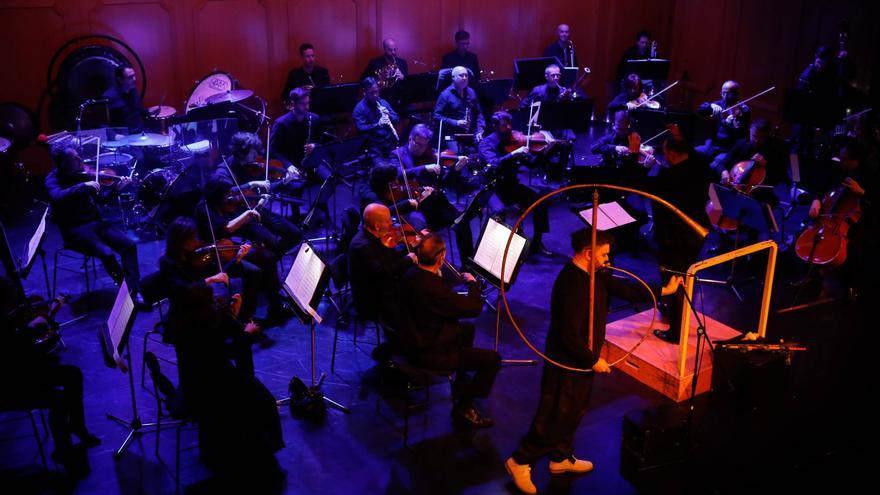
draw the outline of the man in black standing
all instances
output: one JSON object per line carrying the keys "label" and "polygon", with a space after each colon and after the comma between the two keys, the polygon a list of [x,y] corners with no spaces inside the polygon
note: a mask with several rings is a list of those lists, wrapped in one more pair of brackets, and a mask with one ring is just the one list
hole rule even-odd
{"label": "man in black standing", "polygon": [[287,101],[291,91],[295,88],[304,87],[308,90],[330,84],[330,75],[328,69],[316,64],[316,58],[315,49],[313,45],[309,43],[302,43],[299,48],[300,56],[302,60],[302,65],[295,69],[289,71],[281,97],[282,101]]}
{"label": "man in black standing", "polygon": [[[612,237],[608,232],[597,231],[595,254],[591,246],[591,229],[583,228],[571,234],[571,245],[575,255],[563,266],[554,283],[551,294],[549,330],[547,336],[545,353],[551,359],[562,365],[592,372],[570,371],[545,362],[541,382],[541,393],[537,411],[529,430],[505,465],[517,488],[526,494],[535,494],[537,490],[531,479],[531,465],[546,455],[550,456],[549,469],[552,474],[573,473],[580,474],[592,471],[592,462],[577,459],[573,453],[574,436],[588,406],[596,373],[610,373],[610,366],[600,355],[604,342],[610,295],[632,301],[648,300],[651,296],[642,287],[614,278],[608,268]],[[589,321],[589,272],[591,263],[595,271],[595,297],[593,319],[593,348],[588,345]],[[677,277],[668,282],[661,293],[671,293],[681,281]]]}
{"label": "man in black standing", "polygon": [[467,68],[472,74],[470,80],[472,85],[480,80],[481,76],[479,63],[477,55],[469,50],[470,40],[470,34],[466,31],[460,30],[455,33],[454,37],[456,49],[442,56],[441,69],[454,68],[460,66]]}
{"label": "man in black standing", "polygon": [[545,48],[543,55],[545,57],[556,57],[565,67],[578,67],[577,59],[572,41],[570,39],[570,30],[568,24],[560,24],[557,28],[557,41]]}

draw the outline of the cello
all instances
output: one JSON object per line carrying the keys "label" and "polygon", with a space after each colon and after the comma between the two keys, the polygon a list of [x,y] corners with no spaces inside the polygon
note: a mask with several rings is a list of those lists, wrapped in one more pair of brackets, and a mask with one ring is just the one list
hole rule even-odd
{"label": "cello", "polygon": [[847,255],[848,231],[851,225],[858,221],[861,216],[860,198],[845,185],[839,185],[827,193],[822,200],[820,212],[813,224],[804,230],[799,236],[795,244],[795,253],[801,259],[812,264],[838,267],[845,262]]}

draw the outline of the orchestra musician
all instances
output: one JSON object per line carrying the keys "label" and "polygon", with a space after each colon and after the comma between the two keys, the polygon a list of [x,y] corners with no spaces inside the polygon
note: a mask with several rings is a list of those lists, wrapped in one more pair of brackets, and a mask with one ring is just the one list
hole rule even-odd
{"label": "orchestra musician", "polygon": [[[12,405],[23,410],[38,408],[49,408],[48,423],[55,447],[51,455],[52,460],[64,466],[68,474],[76,478],[89,474],[88,461],[84,449],[101,445],[101,440],[88,430],[85,419],[83,399],[83,373],[79,367],[67,364],[59,364],[57,358],[36,345],[34,336],[47,332],[54,325],[50,317],[35,315],[18,322],[14,317],[16,309],[27,302],[23,300],[12,279],[2,275],[0,279],[0,402],[5,406]],[[80,442],[76,447],[73,443],[71,435],[76,435]]]}
{"label": "orchestra musician", "polygon": [[392,87],[404,79],[408,72],[407,62],[403,59],[397,56],[397,50],[396,41],[392,38],[387,38],[382,41],[383,49],[383,55],[371,59],[361,76],[361,81],[369,77],[376,79],[381,88]]}
{"label": "orchestra musician", "polygon": [[570,38],[570,27],[566,24],[559,24],[556,31],[557,39],[553,44],[546,47],[543,52],[543,57],[556,57],[565,67],[579,67],[573,44]]}
{"label": "orchestra musician", "polygon": [[366,147],[374,166],[385,163],[392,158],[392,152],[397,146],[399,140],[394,126],[399,120],[398,115],[387,101],[380,97],[378,82],[372,77],[367,77],[360,83],[365,92],[364,96],[355,107],[352,116],[357,128],[358,132],[366,136]]}
{"label": "orchestra musician", "polygon": [[764,169],[767,176],[762,183],[769,185],[774,185],[788,182],[788,159],[783,142],[771,135],[772,127],[769,121],[762,119],[755,119],[749,127],[749,135],[736,141],[727,153],[720,154],[711,162],[711,167],[719,176],[722,184],[729,184],[731,180],[731,168],[741,161],[754,160],[756,165]]}
{"label": "orchestra musician", "polygon": [[[545,75],[546,83],[535,87],[522,102],[521,107],[526,108],[534,102],[557,102],[568,101],[574,98],[583,96],[576,89],[564,88],[559,85],[561,77],[561,68],[555,64],[550,64],[545,69]],[[542,129],[550,132],[555,139],[559,140],[553,148],[552,153],[557,159],[554,166],[549,169],[547,175],[549,180],[560,180],[562,172],[566,167],[575,137],[574,132],[570,129]]]}
{"label": "orchestra musician", "polygon": [[624,79],[626,75],[626,62],[633,60],[641,60],[653,58],[651,51],[652,44],[651,39],[651,33],[646,30],[641,30],[636,35],[635,39],[636,43],[626,49],[621,57],[617,70],[617,75],[616,80],[620,81]]}
{"label": "orchestra musician", "polygon": [[402,295],[412,323],[405,326],[401,336],[408,357],[418,366],[431,369],[454,370],[456,377],[453,386],[453,420],[460,425],[478,428],[492,427],[495,421],[476,410],[474,399],[488,397],[501,364],[500,355],[493,350],[474,348],[475,326],[459,319],[478,317],[483,305],[479,284],[470,273],[461,273],[462,281],[467,285],[468,291],[466,295],[460,294],[444,283],[442,269],[446,255],[445,241],[439,234],[432,233],[422,238],[416,249],[416,263],[405,271],[402,278]]}
{"label": "orchestra musician", "polygon": [[[53,219],[59,228],[65,247],[99,259],[107,272],[118,286],[125,280],[136,304],[144,304],[139,292],[140,280],[137,244],[113,223],[103,218],[98,205],[99,194],[108,194],[125,187],[129,182],[127,177],[108,177],[115,182],[113,186],[105,186],[96,181],[95,173],[87,173],[82,159],[72,144],[65,141],[51,146],[50,151],[55,168],[46,176],[45,183],[53,213]],[[116,254],[121,257],[122,266],[117,259]]]}
{"label": "orchestra musician", "polygon": [[455,33],[454,38],[456,48],[452,51],[442,56],[441,63],[441,69],[454,68],[460,66],[467,68],[473,76],[470,81],[470,85],[472,86],[481,79],[481,73],[477,55],[469,50],[470,40],[470,34],[466,31],[460,30]]}
{"label": "orchestra musician", "polygon": [[[282,185],[282,181],[270,182],[265,180],[265,163],[257,161],[263,144],[255,133],[239,132],[233,135],[230,142],[231,155],[218,163],[215,174],[231,183],[240,185],[243,191],[251,190],[265,192],[277,189],[276,185]],[[302,233],[293,223],[280,215],[267,209],[260,213],[260,224],[250,224],[246,231],[246,237],[260,243],[272,252],[282,255],[298,244],[302,238]],[[240,208],[246,208],[243,203]],[[254,202],[259,199],[254,197]]]}
{"label": "orchestra musician", "polygon": [[641,80],[637,74],[628,74],[621,84],[621,92],[616,95],[608,104],[608,111],[613,112],[621,109],[634,110],[638,108],[643,108],[658,109],[662,105],[655,99],[649,100],[646,94]]}
{"label": "orchestra musician", "polygon": [[721,99],[711,102],[705,102],[697,109],[696,114],[705,119],[713,120],[716,125],[715,135],[703,145],[694,149],[708,160],[714,159],[718,154],[728,152],[737,141],[746,137],[751,119],[751,109],[746,105],[741,105],[726,112],[722,111],[732,107],[740,100],[740,84],[732,79],[723,83],[721,90]]}
{"label": "orchestra musician", "polygon": [[120,65],[114,69],[115,83],[104,92],[102,96],[107,99],[110,113],[109,127],[126,127],[130,133],[137,133],[144,130],[144,119],[147,113],[142,104],[142,98],[137,89],[137,77],[134,69],[130,66]]}
{"label": "orchestra musician", "polygon": [[[548,362],[544,363],[538,407],[528,432],[522,439],[510,458],[506,460],[505,467],[517,488],[524,493],[535,494],[537,490],[531,479],[531,466],[544,456],[549,456],[550,474],[585,473],[593,469],[592,462],[575,458],[573,453],[575,433],[588,408],[596,373],[611,373],[609,365],[601,356],[611,295],[631,301],[650,301],[650,295],[642,286],[615,278],[607,267],[613,238],[607,231],[597,231],[595,252],[592,248],[591,229],[583,228],[571,233],[571,244],[574,254],[557,275],[550,297],[550,320],[545,352],[549,358],[563,365],[593,371],[586,372],[569,371]],[[595,282],[593,324],[593,347],[588,346],[590,282],[589,270],[591,263],[595,270]],[[652,288],[655,294],[673,294],[681,282],[681,278],[675,277],[670,279],[662,289]]]}
{"label": "orchestra musician", "polygon": [[315,47],[310,43],[304,43],[299,46],[299,52],[302,62],[300,67],[290,70],[287,77],[281,97],[282,101],[289,102],[288,98],[292,89],[302,87],[308,90],[318,87],[329,85],[331,80],[328,69],[316,64],[316,56]]}
{"label": "orchestra musician", "polygon": [[201,283],[188,284],[171,299],[168,325],[176,336],[175,348],[178,361],[181,393],[188,410],[198,424],[200,457],[211,470],[239,486],[246,484],[252,491],[256,483],[264,483],[278,468],[274,453],[284,448],[280,420],[275,399],[268,390],[254,375],[251,345],[260,328],[252,323],[241,325],[239,311],[243,303],[238,293],[227,303],[219,304],[210,288]]}
{"label": "orchestra musician", "polygon": [[[451,70],[452,84],[441,92],[437,99],[434,109],[434,118],[443,123],[444,135],[455,134],[473,134],[476,142],[481,139],[485,129],[485,122],[476,93],[473,88],[468,87],[469,79],[468,69],[463,66],[457,66]],[[462,153],[462,147],[456,143],[449,148]]]}
{"label": "orchestra musician", "polygon": [[[317,146],[317,142],[323,141],[324,129],[317,114],[310,112],[311,94],[304,88],[295,88],[289,92],[290,111],[278,118],[275,122],[270,133],[270,155],[274,158],[280,160],[290,173],[297,175],[299,179],[304,179],[306,186],[323,184],[329,180],[328,186],[322,189],[321,194],[316,198],[315,221],[319,224],[326,224],[330,218],[328,203],[335,191],[337,180],[325,161],[318,159],[313,153]],[[289,189],[291,186],[278,186]]]}
{"label": "orchestra musician", "polygon": [[395,246],[391,239],[393,225],[389,208],[383,204],[371,203],[363,209],[363,225],[350,242],[348,250],[348,263],[353,302],[359,316],[367,320],[385,322],[397,329],[403,320],[398,302],[399,298],[399,278],[405,269],[416,261],[416,253],[408,253],[403,246]]}
{"label": "orchestra musician", "polygon": [[[480,157],[497,177],[495,192],[498,200],[505,205],[516,204],[524,208],[532,204],[540,197],[536,191],[519,182],[518,171],[521,165],[532,166],[537,159],[525,145],[525,139],[517,139],[524,137],[519,133],[514,134],[512,127],[512,115],[503,111],[493,113],[492,122],[493,132],[484,138],[479,144]],[[543,234],[549,231],[549,217],[546,203],[542,203],[532,213],[534,234],[530,248],[530,253],[535,254],[539,253],[548,256],[554,255],[544,245],[542,241]]]}
{"label": "orchestra musician", "polygon": [[[426,199],[419,204],[417,213],[424,218],[412,221],[413,226],[419,229],[423,226],[434,232],[451,226],[455,233],[459,259],[464,260],[471,256],[473,251],[473,240],[470,222],[477,214],[478,210],[468,211],[468,215],[461,217],[461,212],[451,204],[440,188],[445,182],[444,175],[453,174],[462,169],[468,161],[467,157],[455,157],[455,163],[450,166],[438,162],[437,151],[432,148],[433,133],[425,124],[417,124],[411,131],[407,144],[395,150],[395,157],[399,159],[399,164],[405,168],[408,179],[415,180],[421,185],[430,187],[434,190]],[[383,185],[378,180],[371,191],[382,192],[387,191],[387,184]],[[368,203],[377,202],[379,196],[370,196]],[[398,171],[396,178],[400,181],[404,179],[402,172]],[[360,205],[365,206],[364,197]]]}
{"label": "orchestra musician", "polygon": [[[167,232],[165,253],[159,258],[159,267],[161,279],[167,288],[167,292],[172,299],[193,284],[209,286],[214,290],[220,285],[229,286],[230,281],[227,270],[241,276],[242,282],[242,307],[244,311],[241,316],[248,318],[253,314],[261,281],[261,273],[257,267],[249,263],[239,268],[228,267],[225,271],[218,271],[217,252],[204,244],[198,237],[198,227],[193,219],[186,217],[179,217],[170,224]],[[247,255],[251,248],[250,244],[242,244],[232,253],[235,265]],[[170,329],[166,329],[165,340],[172,343],[176,338]]]}
{"label": "orchestra musician", "polygon": [[627,110],[616,110],[613,115],[612,132],[606,134],[595,141],[591,147],[591,152],[602,156],[602,162],[603,166],[622,169],[628,173],[637,174],[641,173],[643,169],[639,164],[640,158],[644,156],[643,162],[646,167],[654,164],[653,149],[642,154],[642,147],[632,147],[634,139],[630,136],[638,135],[630,127],[630,122]]}
{"label": "orchestra musician", "polygon": [[[260,232],[266,228],[259,224],[262,215],[254,208],[245,207],[242,212],[240,194],[233,184],[222,177],[213,174],[206,182],[204,192],[205,196],[196,208],[195,214],[199,239],[214,241],[239,236],[253,240],[261,236]],[[260,287],[266,296],[268,304],[266,318],[260,325],[266,327],[286,320],[293,316],[293,312],[284,302],[279,293],[280,285],[276,264],[280,255],[262,246],[255,245],[241,261],[232,265],[228,271],[234,276],[252,277],[255,270],[260,272]],[[253,298],[245,298],[239,315],[245,322],[255,314],[256,302]],[[258,232],[253,238],[254,232]]]}

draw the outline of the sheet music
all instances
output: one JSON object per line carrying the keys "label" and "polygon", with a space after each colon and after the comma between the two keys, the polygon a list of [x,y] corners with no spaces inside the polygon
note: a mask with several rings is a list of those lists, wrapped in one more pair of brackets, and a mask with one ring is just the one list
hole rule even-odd
{"label": "sheet music", "polygon": [[324,263],[307,243],[303,243],[300,248],[293,264],[284,281],[287,291],[296,304],[305,312],[312,316],[317,323],[321,323],[322,319],[315,309],[310,306],[310,302],[313,297],[325,267]]}
{"label": "sheet music", "polygon": [[107,321],[108,331],[113,352],[113,356],[118,362],[119,356],[119,347],[129,321],[132,315],[134,308],[134,304],[127,286],[127,282],[123,281],[118,292],[109,317]]}
{"label": "sheet music", "polygon": [[501,273],[504,250],[511,230],[490,218],[473,259],[478,265],[505,283],[509,283],[513,272],[519,260],[527,240],[519,234],[514,235],[509,248],[507,261],[503,279]]}
{"label": "sheet music", "polygon": [[[624,225],[631,223],[636,221],[626,210],[615,201],[599,205],[597,217],[597,230],[606,231]],[[580,216],[590,225],[592,221],[592,207],[579,212]]]}
{"label": "sheet music", "polygon": [[46,219],[48,211],[48,208],[46,208],[38,225],[35,232],[29,240],[27,254],[25,260],[24,266],[28,267],[36,254],[37,249],[45,232],[46,224]]}

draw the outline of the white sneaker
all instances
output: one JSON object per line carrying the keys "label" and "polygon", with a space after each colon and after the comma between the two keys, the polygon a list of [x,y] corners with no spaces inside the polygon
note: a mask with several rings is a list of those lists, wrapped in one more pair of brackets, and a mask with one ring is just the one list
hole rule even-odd
{"label": "white sneaker", "polygon": [[580,474],[586,473],[592,471],[593,467],[592,462],[584,460],[578,460],[572,456],[571,459],[567,459],[561,462],[557,462],[549,461],[549,470],[551,474],[573,473]]}
{"label": "white sneaker", "polygon": [[531,466],[527,464],[525,465],[521,465],[515,462],[511,456],[505,463],[505,468],[510,475],[516,487],[522,492],[529,495],[535,495],[537,492],[536,486],[532,483],[530,474],[531,470]]}

